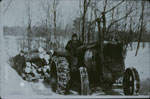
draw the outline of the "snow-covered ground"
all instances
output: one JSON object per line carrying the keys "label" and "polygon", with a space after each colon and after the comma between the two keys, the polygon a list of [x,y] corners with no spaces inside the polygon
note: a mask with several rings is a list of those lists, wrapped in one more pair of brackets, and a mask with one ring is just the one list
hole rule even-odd
{"label": "snow-covered ground", "polygon": [[[52,92],[50,88],[46,88],[43,84],[42,82],[35,83],[31,82],[24,81],[17,73],[11,66],[10,68],[10,66],[6,61],[5,65],[4,70],[5,68],[4,83],[3,81],[2,96],[4,98],[9,98],[13,99],[10,97],[17,97],[15,96],[20,97],[41,97],[47,95],[56,95],[56,94]],[[42,94],[40,93],[41,91],[42,93]],[[20,99],[19,97],[18,99]]]}
{"label": "snow-covered ground", "polygon": [[[4,63],[4,73],[3,90],[3,94],[2,92],[3,97],[11,98],[12,97],[20,97],[16,99],[21,99],[21,97],[38,97],[47,96],[51,96],[55,95],[56,97],[56,94],[52,92],[50,88],[46,88],[41,82],[37,83],[33,83],[25,81],[19,76],[13,68],[11,68],[7,62],[9,58],[17,54],[19,49],[17,45],[18,45],[16,41],[14,40],[13,40],[9,42],[5,42],[5,49],[4,54],[5,52]],[[129,47],[125,61],[125,64],[126,68],[132,66],[136,68],[138,70],[141,80],[144,80],[150,77],[150,43],[146,43],[146,45],[144,49],[141,47],[140,48],[137,56],[135,56],[136,44],[138,43],[134,43],[133,47],[133,51],[131,51]]]}
{"label": "snow-covered ground", "polygon": [[137,43],[133,43],[133,48],[132,52],[130,48],[128,48],[127,55],[125,60],[125,64],[126,68],[132,66],[130,67],[135,67],[139,73],[141,81],[142,80],[146,80],[144,79],[150,78],[150,43],[145,43],[145,48],[142,47],[142,44],[140,44],[140,46],[137,56],[135,56],[136,51]]}
{"label": "snow-covered ground", "polygon": [[[3,74],[2,91],[2,98],[6,99],[10,98],[11,99],[15,98],[16,99],[26,98],[25,99],[29,97],[42,97],[46,95],[52,95],[50,96],[55,95],[56,97],[56,94],[52,92],[50,88],[46,88],[43,84],[42,82],[35,83],[24,81],[17,73],[9,64],[8,62],[9,58],[14,56],[19,53],[19,48],[16,40],[15,39],[14,37],[13,39],[6,41],[4,45],[3,58],[4,63],[2,64],[4,65],[3,68]],[[40,93],[41,91],[42,93],[42,94]]]}

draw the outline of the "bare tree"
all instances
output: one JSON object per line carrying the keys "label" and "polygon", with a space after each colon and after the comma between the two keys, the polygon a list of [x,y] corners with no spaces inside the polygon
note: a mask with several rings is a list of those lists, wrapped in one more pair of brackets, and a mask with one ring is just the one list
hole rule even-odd
{"label": "bare tree", "polygon": [[122,17],[116,20],[115,20],[108,25],[107,30],[108,32],[110,28],[116,23],[122,20],[127,18],[133,11],[134,11],[136,10],[131,7],[129,11],[125,13],[126,14]]}
{"label": "bare tree", "polygon": [[3,14],[5,14],[9,7],[12,2],[12,0],[10,0],[8,3],[7,8],[6,6],[6,10],[5,8]]}
{"label": "bare tree", "polygon": [[[98,10],[97,5],[99,2],[100,1],[95,1],[93,4],[92,10],[93,8],[94,12],[94,18],[97,19],[98,17],[97,12]],[[96,28],[96,21],[94,24],[95,29],[94,27],[95,30]],[[93,34],[93,42],[95,37]],[[92,24],[93,23],[89,24],[92,25]]]}
{"label": "bare tree", "polygon": [[88,8],[91,1],[92,0],[87,1],[89,0],[84,0],[83,6],[83,10],[82,23],[82,41],[86,40],[85,39],[84,35],[85,37],[85,20]]}
{"label": "bare tree", "polygon": [[30,4],[29,0],[27,2],[27,11],[26,9],[27,13],[28,23],[27,27],[27,31],[28,41],[27,40],[28,44],[28,49],[30,52],[31,48],[31,44],[32,40],[31,42],[32,38],[31,40],[32,33],[31,26],[32,21],[31,18],[31,13]]}
{"label": "bare tree", "polygon": [[[81,40],[81,18],[79,24],[79,34],[78,32],[79,36],[79,40]],[[79,0],[79,6],[80,14],[80,19],[81,17],[82,17],[82,13],[81,4],[81,0]]]}
{"label": "bare tree", "polygon": [[105,13],[107,5],[107,0],[105,0],[104,8],[102,14],[103,26],[103,38],[105,38],[106,26],[106,16],[105,14],[106,12]]}
{"label": "bare tree", "polygon": [[[99,56],[100,60],[101,60],[99,64],[100,64],[101,76],[102,76],[101,79],[103,76],[103,69],[104,65],[103,67],[104,63],[103,65],[104,60],[103,53],[104,44],[103,43],[104,37],[106,33],[107,28],[106,27],[106,21],[107,23],[106,18],[106,14],[111,11],[115,11],[113,10],[118,7],[118,6],[124,2],[124,0],[119,3],[113,7],[109,10],[106,10],[107,4],[107,0],[104,2],[104,6],[103,11],[99,12],[101,13],[100,17],[95,19],[91,24],[91,25],[96,23],[97,21],[98,25],[98,30],[99,44]],[[111,25],[112,25],[117,22],[123,19],[124,17],[121,18],[112,22]],[[96,9],[95,12],[95,16],[97,17],[96,11],[101,11]],[[100,28],[102,27],[102,29]],[[102,23],[102,26],[101,25]]]}
{"label": "bare tree", "polygon": [[52,24],[51,19],[51,12],[50,14],[51,8],[51,3],[52,2],[48,1],[45,3],[42,2],[42,7],[46,15],[46,17],[43,23],[44,23],[45,28],[44,29],[44,30],[46,33],[47,34],[46,39],[46,48],[47,50],[50,49],[50,45],[49,45],[51,41],[52,32],[51,29],[52,27],[51,22]]}
{"label": "bare tree", "polygon": [[137,48],[136,51],[135,56],[137,56],[139,47],[140,45],[141,39],[143,32],[144,18],[144,13],[145,5],[145,1],[142,1],[141,4],[142,8],[140,20],[141,22],[139,35]]}
{"label": "bare tree", "polygon": [[[56,34],[57,22],[57,13],[58,15],[57,9],[59,2],[59,0],[54,0],[53,3],[53,17],[54,29],[54,36]],[[55,37],[56,39],[56,36]]]}
{"label": "bare tree", "polygon": [[88,27],[88,34],[87,32],[88,38],[88,42],[87,40],[88,44],[90,42],[91,32],[91,24],[93,15],[92,11],[93,12],[91,9],[90,19]]}

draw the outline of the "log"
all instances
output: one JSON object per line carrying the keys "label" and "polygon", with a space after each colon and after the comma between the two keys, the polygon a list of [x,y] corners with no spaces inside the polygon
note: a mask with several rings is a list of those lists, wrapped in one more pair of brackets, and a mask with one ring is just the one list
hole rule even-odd
{"label": "log", "polygon": [[45,60],[47,64],[49,64],[50,56],[51,55],[46,54],[44,57]]}
{"label": "log", "polygon": [[33,60],[39,58],[39,53],[33,53],[29,54],[27,57],[26,55],[26,60],[28,61]]}
{"label": "log", "polygon": [[30,62],[26,62],[26,67],[31,67],[31,63]]}
{"label": "log", "polygon": [[45,51],[44,50],[42,47],[41,47],[39,47],[38,50],[40,53]]}
{"label": "log", "polygon": [[31,68],[30,67],[26,67],[25,70],[26,73],[30,73],[31,72]]}

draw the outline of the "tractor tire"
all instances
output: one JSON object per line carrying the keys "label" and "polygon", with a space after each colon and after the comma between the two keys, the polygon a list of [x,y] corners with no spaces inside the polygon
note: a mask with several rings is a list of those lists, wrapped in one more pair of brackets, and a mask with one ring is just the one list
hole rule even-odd
{"label": "tractor tire", "polygon": [[70,79],[70,72],[68,60],[64,57],[60,56],[54,56],[52,59],[51,69],[49,70],[51,70],[50,75],[50,84],[51,82],[52,91],[56,92],[58,94],[65,95],[68,91],[68,86]]}
{"label": "tractor tire", "polygon": [[133,95],[138,93],[140,88],[140,78],[138,72],[134,67],[129,67],[131,68],[127,68],[124,74],[123,81],[123,90],[125,95]]}

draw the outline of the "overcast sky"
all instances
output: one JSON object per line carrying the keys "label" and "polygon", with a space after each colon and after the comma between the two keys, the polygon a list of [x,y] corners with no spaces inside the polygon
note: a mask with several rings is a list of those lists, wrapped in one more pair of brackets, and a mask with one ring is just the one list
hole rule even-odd
{"label": "overcast sky", "polygon": [[[6,13],[4,14],[3,19],[3,25],[8,26],[16,26],[21,25],[21,26],[25,25],[27,21],[26,6],[27,0],[12,0],[12,1]],[[79,4],[78,0],[61,0],[59,7],[60,11],[59,9],[61,18],[60,20],[63,22],[67,22],[69,21],[71,22],[73,18],[75,18],[77,16],[77,12],[79,8]],[[42,8],[41,2],[45,0],[30,0],[31,9],[32,13],[32,23],[33,25],[40,21],[40,17],[41,19],[44,15],[45,14]],[[3,5],[3,9],[6,9],[7,5],[10,0],[3,0],[2,7]]]}
{"label": "overcast sky", "polygon": [[[6,26],[26,26],[28,21],[27,22],[27,18],[28,20],[26,11],[27,9],[27,0],[12,0],[12,2],[11,3],[6,12],[3,16],[3,25]],[[62,24],[64,27],[66,23],[72,23],[72,20],[79,16],[79,0],[61,0],[59,4],[59,14],[60,12],[59,22],[60,20]],[[30,1],[30,5],[32,14],[32,25],[34,25],[41,21],[41,19],[45,17],[45,12],[43,10],[41,2],[49,1],[53,1],[51,0],[28,0]],[[2,7],[4,11],[7,7],[9,1],[11,1],[11,0],[3,0],[2,3]],[[124,9],[123,4],[122,6],[121,4],[119,9],[121,13],[122,14],[118,16],[121,17],[121,15],[122,15],[126,13],[123,13],[125,8]],[[120,2],[120,0],[113,0],[116,2],[113,2],[115,5],[119,3],[117,2]],[[101,4],[100,6],[99,4],[99,9],[101,9],[103,8],[103,4]],[[147,23],[147,27],[149,31],[149,27],[150,23]],[[138,22],[139,18],[137,18],[135,22]],[[138,12],[141,14],[141,13],[140,9]],[[140,17],[140,16],[141,15],[137,16]],[[148,18],[145,19],[148,20]],[[135,1],[130,1],[133,2]],[[141,5],[140,2],[139,4]],[[111,5],[113,5],[112,3]]]}

